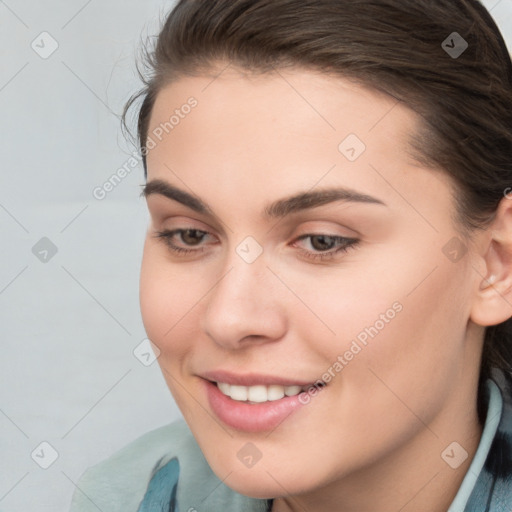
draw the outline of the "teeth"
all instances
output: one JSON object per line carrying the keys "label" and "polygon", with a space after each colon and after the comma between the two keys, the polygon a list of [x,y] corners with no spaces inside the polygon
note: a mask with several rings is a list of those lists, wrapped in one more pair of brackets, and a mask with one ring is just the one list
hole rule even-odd
{"label": "teeth", "polygon": [[285,391],[286,396],[293,396],[299,394],[302,389],[300,386],[288,386],[284,388],[284,393]]}
{"label": "teeth", "polygon": [[219,382],[217,384],[222,393],[229,396],[230,389],[230,385],[226,383],[223,383]]}
{"label": "teeth", "polygon": [[271,401],[280,399],[284,397],[285,395],[285,391],[283,386],[277,385],[271,385],[267,387],[267,400]]}
{"label": "teeth", "polygon": [[249,401],[259,403],[264,402],[268,400],[267,393],[267,387],[263,385],[259,385],[253,386],[247,388],[248,392],[247,393]]}
{"label": "teeth", "polygon": [[246,386],[232,385],[230,386],[229,395],[233,399],[239,401],[246,401],[248,398],[248,389]]}
{"label": "teeth", "polygon": [[262,402],[279,400],[285,396],[294,396],[299,394],[303,389],[299,386],[294,385],[290,386],[272,385],[267,386],[263,385],[248,386],[232,385],[226,383],[218,382],[217,385],[219,389],[224,395],[228,396],[237,401],[247,401],[255,403],[262,403]]}

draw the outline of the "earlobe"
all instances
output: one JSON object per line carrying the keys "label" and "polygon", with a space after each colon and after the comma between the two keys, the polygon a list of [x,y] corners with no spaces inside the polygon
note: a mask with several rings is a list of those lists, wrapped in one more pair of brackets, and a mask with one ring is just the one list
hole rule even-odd
{"label": "earlobe", "polygon": [[478,287],[476,291],[471,314],[471,320],[478,325],[485,326],[497,325],[512,317],[512,200],[504,198],[500,203],[493,221],[484,234],[483,239],[485,243],[482,249],[482,258],[484,262],[485,273],[477,276]]}

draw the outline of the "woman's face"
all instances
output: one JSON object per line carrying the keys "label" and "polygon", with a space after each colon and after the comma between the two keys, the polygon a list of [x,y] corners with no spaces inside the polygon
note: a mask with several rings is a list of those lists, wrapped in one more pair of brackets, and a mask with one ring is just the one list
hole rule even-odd
{"label": "woman's face", "polygon": [[144,249],[140,294],[142,314],[148,336],[161,352],[158,360],[170,390],[214,472],[229,486],[249,496],[265,497],[314,491],[397,461],[437,461],[446,469],[440,453],[452,442],[468,420],[468,404],[473,404],[481,330],[467,328],[476,283],[473,256],[462,243],[453,220],[454,204],[449,179],[442,173],[420,167],[408,153],[408,139],[416,129],[417,115],[392,99],[367,90],[344,79],[296,69],[263,76],[246,76],[230,67],[218,76],[187,77],[174,82],[158,94],[149,125],[147,199],[151,220]]}

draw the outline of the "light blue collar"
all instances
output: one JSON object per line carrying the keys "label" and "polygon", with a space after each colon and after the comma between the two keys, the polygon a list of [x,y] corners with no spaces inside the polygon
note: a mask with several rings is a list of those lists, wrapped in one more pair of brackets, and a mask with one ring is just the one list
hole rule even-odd
{"label": "light blue collar", "polygon": [[494,381],[487,379],[486,384],[489,395],[488,409],[485,423],[480,442],[472,462],[467,472],[456,496],[449,508],[447,512],[463,512],[480,474],[488,455],[499,424],[502,413],[503,401],[500,390]]}

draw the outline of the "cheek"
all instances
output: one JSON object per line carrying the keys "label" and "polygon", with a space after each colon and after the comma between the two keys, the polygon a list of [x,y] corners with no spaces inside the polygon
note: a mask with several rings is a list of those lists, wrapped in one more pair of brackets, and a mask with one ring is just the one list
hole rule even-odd
{"label": "cheek", "polygon": [[301,305],[297,304],[293,324],[299,327],[301,340],[309,340],[310,348],[322,357],[326,370],[335,375],[344,374],[355,395],[364,394],[375,388],[375,377],[368,369],[373,368],[391,384],[395,383],[400,389],[406,390],[412,385],[417,387],[418,396],[432,393],[432,375],[440,375],[436,381],[441,390],[463,363],[464,337],[468,317],[469,291],[465,278],[469,271],[461,266],[454,269],[454,264],[435,251],[433,256],[386,254],[380,259],[357,267],[348,265],[345,271],[326,270],[323,275],[307,276],[288,272],[284,277],[304,303],[317,314],[317,319]]}
{"label": "cheek", "polygon": [[[301,344],[307,344],[309,350],[321,356],[322,362],[318,369],[328,368],[346,351],[353,351],[347,356],[353,360],[356,352],[358,359],[364,356],[364,348],[370,345],[371,339],[381,339],[393,323],[400,322],[400,313],[403,309],[401,302],[411,287],[408,283],[400,282],[395,272],[390,272],[388,259],[387,268],[383,268],[378,262],[359,262],[357,254],[343,259],[338,266],[308,269],[303,266],[286,268],[282,265],[278,270],[279,276],[293,291],[286,310],[289,319],[289,323],[296,332],[293,337],[296,341],[298,351]],[[354,340],[359,343],[360,348],[353,345]]]}
{"label": "cheek", "polygon": [[[371,335],[367,324],[361,332],[369,334],[366,345],[360,345],[362,350],[343,371],[346,395],[352,397],[354,403],[365,403],[368,421],[377,414],[389,429],[397,429],[396,418],[403,417],[404,426],[408,424],[407,415],[403,403],[426,423],[435,416],[453,388],[455,377],[460,376],[467,362],[465,335],[467,319],[467,289],[464,285],[464,273],[455,273],[449,263],[442,264],[426,279],[416,288],[411,283],[418,274],[413,268],[402,268],[403,279],[389,296],[389,300],[398,299],[402,309],[387,323],[381,323],[382,329],[371,329],[375,335]],[[375,321],[372,327],[379,327]]]}
{"label": "cheek", "polygon": [[169,350],[178,351],[182,349],[180,342],[184,337],[183,329],[187,324],[188,315],[193,314],[194,307],[205,293],[200,286],[201,280],[192,278],[177,265],[171,265],[160,247],[155,247],[152,242],[146,242],[141,268],[139,295],[141,313],[145,329],[148,336],[162,351],[162,357]]}

